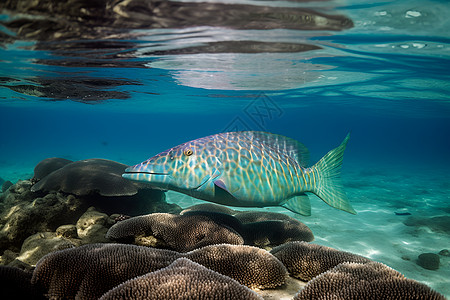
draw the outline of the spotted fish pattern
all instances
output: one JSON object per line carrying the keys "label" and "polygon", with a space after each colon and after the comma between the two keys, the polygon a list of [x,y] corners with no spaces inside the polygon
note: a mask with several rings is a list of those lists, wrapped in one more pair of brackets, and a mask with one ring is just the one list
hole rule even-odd
{"label": "spotted fish pattern", "polygon": [[329,152],[314,166],[308,167],[309,152],[304,145],[288,137],[270,133],[254,131],[221,133],[201,138],[181,144],[158,154],[141,163],[126,169],[123,177],[131,180],[144,181],[159,189],[178,191],[196,198],[225,205],[247,207],[281,206],[303,215],[311,215],[311,210],[309,199],[306,193],[314,193],[331,206],[355,214],[340,183],[340,172],[344,151],[350,135],[335,149]]}

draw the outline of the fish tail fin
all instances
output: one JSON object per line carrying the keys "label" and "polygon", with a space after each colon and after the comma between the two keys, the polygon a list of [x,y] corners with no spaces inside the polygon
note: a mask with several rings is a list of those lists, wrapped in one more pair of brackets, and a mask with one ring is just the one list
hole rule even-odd
{"label": "fish tail fin", "polygon": [[357,214],[350,204],[340,180],[340,175],[344,152],[348,141],[350,137],[349,133],[340,145],[336,148],[328,152],[322,159],[309,169],[308,176],[314,178],[314,183],[311,191],[324,201],[324,202],[333,207],[353,214]]}

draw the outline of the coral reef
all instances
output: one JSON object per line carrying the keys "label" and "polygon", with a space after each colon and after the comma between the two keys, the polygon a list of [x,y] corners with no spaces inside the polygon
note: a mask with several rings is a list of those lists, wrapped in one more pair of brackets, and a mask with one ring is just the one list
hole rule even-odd
{"label": "coral reef", "polygon": [[[110,214],[120,212],[128,214],[139,214],[143,212],[178,212],[182,210],[177,205],[165,203],[165,192],[150,188],[147,184],[135,182],[122,178],[122,174],[127,166],[123,164],[109,160],[103,159],[89,159],[67,163],[57,158],[52,158],[41,161],[35,168],[34,183],[41,175],[46,175],[31,187],[31,191],[38,195],[57,192],[65,194],[71,194],[85,201],[82,202],[90,206],[94,206],[106,213]],[[55,169],[62,164],[63,166]],[[55,170],[49,173],[53,168]]]}
{"label": "coral reef", "polygon": [[41,287],[49,298],[58,299],[92,299],[97,298],[110,289],[127,280],[165,267],[179,257],[179,253],[169,250],[153,249],[131,245],[101,244],[91,244],[51,253],[43,257],[38,263],[32,277],[32,283]]}
{"label": "coral reef", "polygon": [[88,299],[97,298],[110,289],[129,279],[166,267],[178,258],[185,257],[223,275],[231,277],[240,283],[253,288],[272,288],[283,284],[287,275],[285,267],[273,256],[269,252],[255,247],[230,245],[226,244],[207,246],[184,254],[169,250],[150,248],[132,245],[114,244],[90,244],[71,249],[67,249],[51,253],[43,257],[38,263],[32,277],[32,283],[42,287],[50,298],[75,298]]}
{"label": "coral reef", "polygon": [[370,262],[365,264],[345,262],[322,274],[316,277],[307,284],[304,289],[295,296],[293,300],[320,299],[328,300],[363,299],[371,300],[384,299],[402,300],[415,299],[445,300],[445,297],[434,291],[425,285],[413,280],[405,278],[402,274],[394,270],[383,264],[376,262]]}
{"label": "coral reef", "polygon": [[79,244],[74,243],[69,240],[59,237],[57,237],[55,233],[49,232],[39,232],[27,238],[24,242],[18,257],[16,259],[22,262],[32,266],[36,264],[43,256],[51,252],[79,246]]}
{"label": "coral reef", "polygon": [[11,181],[7,180],[8,181],[4,181],[1,186],[1,192],[3,193],[7,191],[13,184]]}
{"label": "coral reef", "polygon": [[271,254],[268,251],[255,247],[243,245],[231,245],[223,244],[221,245],[213,245],[204,247],[187,253],[186,257],[211,269],[220,273],[231,277],[241,283],[249,287],[259,289],[274,288],[283,284],[287,275],[287,271],[283,264]]}
{"label": "coral reef", "polygon": [[[183,210],[180,214],[205,214],[210,213],[211,217],[215,212],[232,216],[243,224],[250,224],[245,229],[241,229],[243,225],[232,225],[239,223],[234,220],[233,224],[227,223],[237,231],[246,236],[254,242],[249,241],[248,244],[255,244],[259,235],[260,240],[266,231],[268,236],[274,233],[269,232],[271,230],[277,233],[276,242],[274,234],[274,241],[264,246],[272,245],[276,245],[295,240],[307,241],[309,242],[315,239],[311,230],[302,222],[285,214],[272,212],[260,211],[236,211],[221,205],[208,203],[191,206]],[[261,226],[266,228],[264,228],[258,232],[257,228]],[[239,230],[247,230],[247,233],[243,233]],[[263,224],[266,220],[268,224]],[[273,221],[283,221],[278,223]],[[272,230],[273,226],[277,228]],[[290,233],[286,234],[288,230]],[[281,232],[282,236],[279,235]]]}
{"label": "coral reef", "polygon": [[113,240],[122,241],[134,241],[136,245],[165,247],[181,252],[186,252],[208,245],[226,243],[238,245],[243,244],[244,240],[239,234],[229,227],[222,224],[207,216],[199,215],[176,215],[161,213],[156,213],[147,215],[134,217],[117,223],[108,230],[106,237]]}
{"label": "coral reef", "polygon": [[163,300],[188,299],[263,299],[258,294],[228,277],[220,274],[204,267],[185,258],[179,258],[167,267],[127,281],[104,294],[100,299],[104,300],[111,299],[159,299]]}
{"label": "coral reef", "polygon": [[114,224],[114,220],[107,216],[106,214],[96,211],[94,207],[90,207],[79,219],[76,224],[76,233],[82,244],[99,243],[105,243],[109,241],[105,236],[107,231],[109,227]]}
{"label": "coral reef", "polygon": [[[79,161],[67,163],[44,176],[31,188],[31,192],[46,191],[60,191],[80,196],[89,195],[93,193],[97,193],[103,196],[131,196],[137,194],[139,189],[149,188],[143,184],[124,179],[121,175],[128,166],[123,164],[109,160],[103,159],[87,159]],[[49,164],[44,160],[39,163],[35,169],[35,178],[36,176],[36,168],[40,171]],[[51,162],[57,159],[54,157]],[[45,172],[37,172],[40,173],[45,174]]]}
{"label": "coral reef", "polygon": [[[48,191],[32,189],[64,169],[82,163],[50,158],[36,165],[34,179],[20,181],[8,187],[0,196],[0,266],[1,291],[17,291],[18,298],[41,299],[46,297],[62,299],[121,298],[152,297],[155,289],[161,293],[154,297],[171,300],[181,294],[194,297],[216,298],[275,299],[292,297],[297,292],[296,299],[348,299],[352,298],[371,299],[372,295],[395,299],[408,299],[423,298],[440,300],[445,298],[422,284],[408,279],[393,269],[354,254],[306,242],[314,239],[312,232],[305,224],[284,214],[254,211],[237,211],[215,204],[203,204],[190,207],[179,214],[181,207],[164,202],[165,193],[144,187],[137,188],[134,195],[105,196],[99,193],[111,188],[101,180],[101,172],[92,172],[91,183],[80,189],[86,188],[86,194],[72,194],[61,188],[69,182]],[[431,270],[439,265],[439,254],[421,254],[417,263]],[[111,239],[146,246],[110,244]],[[104,162],[95,161],[86,169],[88,173]],[[158,212],[131,218],[133,212]],[[444,219],[431,219],[441,226]],[[77,166],[75,174],[85,177]],[[263,249],[277,246],[269,252]],[[118,163],[108,162],[109,167]],[[258,295],[249,288],[258,290]],[[440,255],[449,254],[443,250]]]}
{"label": "coral reef", "polygon": [[35,166],[34,171],[34,175],[32,179],[35,183],[36,182],[40,180],[51,173],[63,167],[68,164],[74,162],[72,161],[67,159],[55,157],[51,158],[48,158],[41,161]]}
{"label": "coral reef", "polygon": [[314,240],[314,237],[311,230],[307,226],[300,222],[285,221],[279,220],[274,220],[272,221],[263,221],[244,224],[245,232],[244,239],[245,237],[246,244],[268,248],[286,243],[292,241],[306,241],[308,242]]}
{"label": "coral reef", "polygon": [[239,211],[232,214],[243,223],[248,223],[265,221],[278,220],[295,221],[304,224],[299,221],[285,214],[272,212],[260,211]]}
{"label": "coral reef", "polygon": [[268,220],[271,215],[258,214],[263,221],[254,222],[243,224],[236,218],[225,213],[199,210],[186,211],[181,215],[159,214],[158,213],[134,217],[130,219],[119,222],[110,228],[106,236],[115,241],[132,243],[139,245],[158,247],[167,247],[174,250],[184,252],[207,245],[220,243],[245,244],[264,248],[279,245],[291,241],[310,241],[314,238],[310,229],[302,223],[289,217],[284,220]]}
{"label": "coral reef", "polygon": [[[265,248],[269,248],[291,241],[310,241],[314,240],[314,236],[312,232],[306,225],[299,221],[286,215],[280,213],[260,212],[236,212],[232,215],[227,214],[215,211],[202,211],[198,206],[195,210],[185,211],[183,215],[204,215],[224,225],[232,228],[240,234],[244,239],[244,244]],[[217,204],[213,207],[208,207],[207,209],[217,210]]]}
{"label": "coral reef", "polygon": [[38,232],[43,232],[54,231],[59,225],[75,222],[87,208],[82,200],[72,195],[67,195],[57,192],[47,194],[41,197],[34,194],[30,190],[32,183],[28,180],[23,180],[10,187],[8,191],[0,196],[3,206],[0,215],[0,252],[8,249],[17,252],[26,238]]}
{"label": "coral reef", "polygon": [[211,203],[202,203],[204,204],[199,204],[191,206],[185,209],[181,212],[179,213],[182,215],[186,213],[196,211],[213,212],[222,213],[230,215],[233,215],[237,212],[225,206]]}
{"label": "coral reef", "polygon": [[103,243],[108,242],[105,235],[108,229],[114,222],[112,218],[95,210],[92,206],[79,218],[75,225],[71,224],[59,226],[55,232],[38,232],[26,238],[21,246],[20,253],[16,253],[6,249],[1,260],[2,264],[7,265],[23,266],[23,268],[28,269],[36,264],[38,260],[48,253],[68,248],[76,247],[84,244],[95,243]]}
{"label": "coral reef", "polygon": [[[41,232],[54,232],[60,225],[74,224],[89,206],[95,206],[98,210],[108,214],[119,213],[125,213],[129,214],[147,212],[178,212],[182,209],[174,204],[168,204],[165,200],[165,193],[158,190],[151,189],[141,184],[132,184],[127,180],[121,179],[121,173],[126,166],[112,161],[94,159],[76,162],[72,162],[57,158],[42,160],[35,168],[35,177],[31,180],[22,180],[11,186],[0,195],[0,251],[11,250],[15,252],[19,251],[24,240],[31,235]],[[42,180],[35,182],[43,176]],[[126,195],[133,192],[133,195]]]}
{"label": "coral reef", "polygon": [[310,243],[297,241],[287,243],[272,249],[271,253],[281,261],[285,265],[291,276],[307,281],[324,272],[331,269],[341,263],[345,262],[366,263],[371,261],[369,259],[352,253],[340,251],[332,248]]}

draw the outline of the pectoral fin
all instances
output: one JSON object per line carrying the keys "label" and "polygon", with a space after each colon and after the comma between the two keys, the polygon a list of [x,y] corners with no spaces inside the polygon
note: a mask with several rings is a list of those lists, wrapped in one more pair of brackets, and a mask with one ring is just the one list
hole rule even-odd
{"label": "pectoral fin", "polygon": [[[217,199],[221,199],[222,202],[219,203],[237,203],[237,197],[230,190],[226,183],[221,179],[218,179],[214,181],[215,191],[214,190],[215,198]],[[228,202],[223,202],[226,201]]]}
{"label": "pectoral fin", "polygon": [[294,212],[305,216],[310,216],[311,214],[311,210],[310,201],[307,195],[305,194],[301,194],[287,200],[284,204],[281,205],[281,206]]}
{"label": "pectoral fin", "polygon": [[229,193],[230,193],[226,185],[221,179],[218,179],[214,181],[215,186]]}
{"label": "pectoral fin", "polygon": [[213,171],[211,175],[208,175],[202,178],[200,185],[195,189],[198,191],[203,191],[206,189],[210,188],[211,186],[209,182],[213,180],[221,175],[221,172],[217,169],[213,169]]}

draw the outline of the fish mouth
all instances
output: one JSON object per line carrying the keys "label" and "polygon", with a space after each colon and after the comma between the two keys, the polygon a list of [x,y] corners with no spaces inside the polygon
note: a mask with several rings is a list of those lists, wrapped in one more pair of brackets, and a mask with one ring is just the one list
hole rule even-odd
{"label": "fish mouth", "polygon": [[167,185],[172,179],[171,175],[167,173],[160,172],[138,171],[130,171],[124,170],[126,171],[122,174],[122,178],[135,181],[146,182],[153,186],[156,188],[166,190],[167,188],[166,184]]}
{"label": "fish mouth", "polygon": [[129,171],[125,170],[125,173],[124,171],[123,175],[128,174],[142,174],[159,175],[169,175],[168,173],[156,172],[139,171]]}

